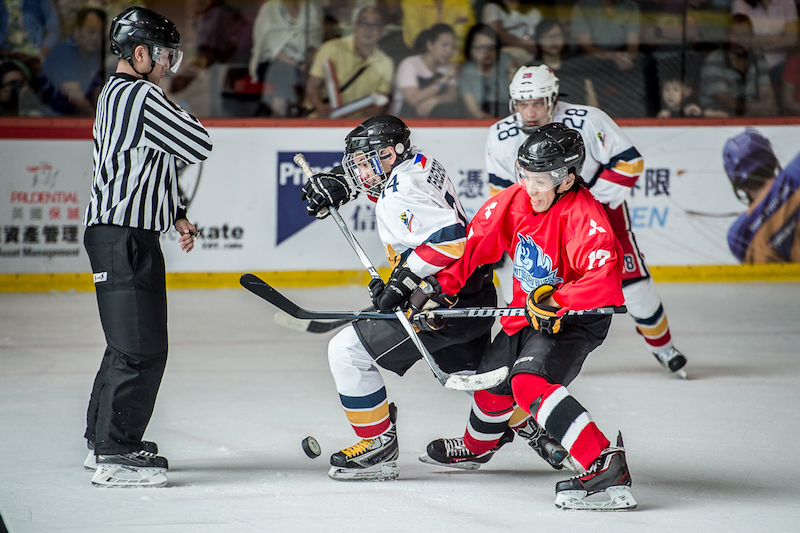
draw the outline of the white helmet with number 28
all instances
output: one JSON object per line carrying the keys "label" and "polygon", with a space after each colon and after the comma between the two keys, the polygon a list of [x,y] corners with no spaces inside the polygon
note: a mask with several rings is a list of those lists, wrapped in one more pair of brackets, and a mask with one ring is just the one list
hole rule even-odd
{"label": "white helmet with number 28", "polygon": [[[528,100],[533,100],[544,98],[547,106],[548,122],[553,122],[555,111],[555,106],[558,100],[559,88],[559,80],[548,66],[542,65],[530,67],[524,66],[519,68],[515,74],[509,86],[510,100],[510,109],[513,114],[517,111],[517,101]],[[530,134],[536,127],[529,127],[522,126],[524,132]]]}

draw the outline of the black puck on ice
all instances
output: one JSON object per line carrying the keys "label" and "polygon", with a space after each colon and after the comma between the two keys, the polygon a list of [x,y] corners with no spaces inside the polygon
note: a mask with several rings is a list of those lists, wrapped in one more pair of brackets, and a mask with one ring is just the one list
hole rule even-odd
{"label": "black puck on ice", "polygon": [[317,440],[314,437],[310,436],[303,439],[302,443],[302,447],[307,456],[313,459],[321,455],[321,448]]}

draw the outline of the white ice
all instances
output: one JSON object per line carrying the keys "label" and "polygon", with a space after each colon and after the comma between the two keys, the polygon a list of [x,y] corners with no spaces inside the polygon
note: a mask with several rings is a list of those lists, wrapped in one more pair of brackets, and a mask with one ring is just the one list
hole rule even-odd
{"label": "white ice", "polygon": [[[299,333],[273,323],[274,308],[243,289],[169,291],[170,356],[155,412],[146,434],[170,461],[169,485],[160,489],[103,489],[93,487],[82,464],[87,452],[82,436],[88,395],[105,346],[93,293],[0,293],[0,511],[10,533],[45,532],[362,532],[627,532],[776,533],[800,531],[800,283],[741,283],[737,284],[659,284],[677,345],[688,356],[687,382],[667,374],[647,351],[628,317],[616,317],[606,343],[593,354],[570,389],[610,439],[623,431],[638,509],[627,512],[562,511],[554,507],[554,484],[566,475],[549,468],[518,438],[478,471],[447,470],[417,461],[430,439],[462,435],[471,401],[467,394],[443,389],[421,360],[403,379],[384,371],[389,396],[399,410],[400,479],[393,482],[342,483],[327,478],[328,455],[357,441],[340,407],[326,359],[327,335]],[[368,302],[365,287],[283,290],[304,307],[315,309],[360,309]],[[304,455],[300,440],[311,434],[321,443],[323,455],[313,460]]]}

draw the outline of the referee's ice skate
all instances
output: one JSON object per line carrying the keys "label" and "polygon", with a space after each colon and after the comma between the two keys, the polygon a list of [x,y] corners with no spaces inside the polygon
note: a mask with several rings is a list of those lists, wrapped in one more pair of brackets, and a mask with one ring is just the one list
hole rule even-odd
{"label": "referee's ice skate", "polygon": [[352,481],[363,480],[375,480],[380,481],[396,479],[399,475],[397,460],[399,453],[396,425],[397,411],[393,402],[389,407],[391,424],[388,430],[375,438],[363,439],[354,445],[333,454],[330,460],[332,466],[329,472],[329,477],[336,480]]}
{"label": "referee's ice skate", "polygon": [[[84,469],[94,471],[97,469],[97,465],[95,453],[95,443],[92,441],[87,441],[87,447],[89,448],[89,452],[84,462]],[[158,446],[155,442],[143,441],[142,444],[143,451],[158,455]]]}
{"label": "referee's ice skate", "polygon": [[168,468],[168,459],[143,450],[123,454],[103,455],[96,455],[97,469],[92,479],[92,484],[96,486],[109,487],[164,487],[167,483],[166,472]]}
{"label": "referee's ice skate", "polygon": [[615,510],[634,509],[637,505],[630,491],[631,483],[631,477],[626,461],[621,432],[617,438],[616,447],[608,446],[590,466],[586,473],[557,483],[555,506],[564,509],[597,510]]}

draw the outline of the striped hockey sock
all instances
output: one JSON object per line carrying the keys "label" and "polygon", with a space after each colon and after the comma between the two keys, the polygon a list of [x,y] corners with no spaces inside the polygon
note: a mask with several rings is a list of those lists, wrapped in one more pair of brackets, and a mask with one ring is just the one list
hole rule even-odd
{"label": "striped hockey sock", "polygon": [[539,424],[568,451],[584,468],[588,468],[592,461],[598,457],[603,450],[609,446],[610,442],[597,427],[586,409],[561,385],[548,383],[544,378],[531,374],[516,374],[512,380],[512,387],[516,401],[521,406],[530,406],[531,413]]}
{"label": "striped hockey sock", "polygon": [[482,454],[494,448],[508,427],[508,423],[514,411],[512,397],[492,394],[484,390],[475,392],[473,396],[472,408],[464,437],[464,444],[474,454]]}

